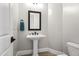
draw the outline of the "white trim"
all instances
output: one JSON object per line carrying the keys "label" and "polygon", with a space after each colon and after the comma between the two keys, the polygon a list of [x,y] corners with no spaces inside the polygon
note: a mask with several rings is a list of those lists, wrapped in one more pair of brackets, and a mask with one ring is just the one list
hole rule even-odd
{"label": "white trim", "polygon": [[48,48],[43,48],[39,49],[39,52],[43,52],[48,51]]}
{"label": "white trim", "polygon": [[[38,52],[50,51],[48,52],[58,55],[60,55],[64,53],[50,48],[42,48],[38,50],[40,51]],[[16,55],[17,56],[19,56],[27,54],[32,54],[32,50],[25,50],[21,51],[18,51]]]}
{"label": "white trim", "polygon": [[[19,56],[27,54],[32,54],[32,50],[25,50],[21,51],[18,51],[16,55],[17,56]],[[48,51],[48,48],[42,48],[37,51],[41,52]]]}
{"label": "white trim", "polygon": [[54,54],[58,55],[65,54],[63,52],[59,51],[49,48],[49,52]]}
{"label": "white trim", "polygon": [[22,51],[18,51],[16,55],[17,56],[19,56],[27,54],[31,54],[32,52],[32,50],[24,50]]}

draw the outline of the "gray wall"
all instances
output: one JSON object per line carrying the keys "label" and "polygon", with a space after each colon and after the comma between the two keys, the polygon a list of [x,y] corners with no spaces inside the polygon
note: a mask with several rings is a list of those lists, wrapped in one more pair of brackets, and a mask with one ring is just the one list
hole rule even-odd
{"label": "gray wall", "polygon": [[63,4],[63,50],[66,54],[67,52],[68,54],[67,47],[66,43],[70,41],[70,42],[79,43],[79,4],[75,3],[77,4],[72,3],[70,4]]}
{"label": "gray wall", "polygon": [[62,51],[62,4],[58,3],[51,3],[53,4],[48,4],[48,36],[49,48],[56,49],[54,50]]}
{"label": "gray wall", "polygon": [[[72,3],[68,4],[64,3],[66,4],[60,4],[56,3],[58,4],[48,4],[48,11],[49,9],[48,16],[48,31],[49,45],[50,48],[60,51],[62,51],[68,54],[67,44],[65,43],[70,42],[79,43],[79,4],[75,3],[77,4]],[[50,12],[51,10],[51,14]]]}
{"label": "gray wall", "polygon": [[[22,4],[19,4],[19,13],[18,28],[18,42],[17,46],[18,45],[17,47],[18,51],[21,50],[25,50],[32,49],[32,41],[27,39],[26,40],[26,36],[30,33],[28,32],[32,32],[33,31],[28,31],[28,10],[32,10],[41,11],[42,13],[42,30],[37,32],[42,33],[46,35],[47,37],[45,39],[39,40],[39,48],[47,48],[47,47],[60,51],[65,51],[63,52],[68,53],[66,44],[68,41],[72,42],[79,43],[79,35],[78,37],[79,33],[79,4],[62,4],[58,3],[54,4],[56,3],[52,4],[42,4],[45,6],[41,9],[37,8],[35,9],[32,7],[27,6],[29,5],[24,4],[20,3]],[[25,25],[25,31],[21,32],[19,29],[19,23],[20,19],[24,19]],[[16,10],[16,7],[15,8]]]}
{"label": "gray wall", "polygon": [[[42,20],[41,18],[42,22],[41,25],[42,23],[42,30],[41,31],[37,31],[37,32],[45,34],[47,37],[44,39],[39,40],[39,48],[47,48],[48,46],[48,34],[47,36],[48,30],[48,13],[47,8],[48,10],[48,5],[47,4],[43,4],[43,8],[42,9],[40,8],[41,9],[38,8],[34,9],[34,8],[22,3],[20,4],[19,5],[19,22],[21,18],[22,20],[23,18],[25,25],[25,30],[23,32],[19,30],[18,31],[18,51],[21,50],[25,50],[32,49],[32,41],[27,39],[26,36],[30,33],[28,32],[32,32],[33,31],[28,31],[28,10],[32,10],[41,11],[42,15],[41,14],[42,18]],[[19,28],[18,27],[18,29],[19,29]]]}

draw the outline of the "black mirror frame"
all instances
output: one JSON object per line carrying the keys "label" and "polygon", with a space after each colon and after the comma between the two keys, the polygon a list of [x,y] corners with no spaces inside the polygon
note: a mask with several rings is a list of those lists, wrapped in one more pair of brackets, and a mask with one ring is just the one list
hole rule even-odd
{"label": "black mirror frame", "polygon": [[[28,30],[34,31],[37,30],[39,30],[37,31],[41,30],[41,12],[37,11],[30,11],[29,9],[28,14]],[[30,13],[39,13],[39,29],[31,29],[30,26]]]}

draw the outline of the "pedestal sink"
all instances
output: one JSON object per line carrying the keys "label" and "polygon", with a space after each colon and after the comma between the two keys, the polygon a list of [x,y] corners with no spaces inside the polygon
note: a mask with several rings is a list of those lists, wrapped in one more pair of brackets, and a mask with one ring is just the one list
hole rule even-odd
{"label": "pedestal sink", "polygon": [[38,56],[38,41],[39,39],[43,39],[45,36],[46,38],[46,36],[42,34],[37,34],[39,35],[27,35],[27,39],[33,40],[33,56]]}

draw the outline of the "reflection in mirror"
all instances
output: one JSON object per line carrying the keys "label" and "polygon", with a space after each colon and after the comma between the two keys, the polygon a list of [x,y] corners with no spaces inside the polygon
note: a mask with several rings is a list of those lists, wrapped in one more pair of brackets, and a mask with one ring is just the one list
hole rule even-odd
{"label": "reflection in mirror", "polygon": [[28,11],[28,30],[41,30],[41,12],[33,11]]}

